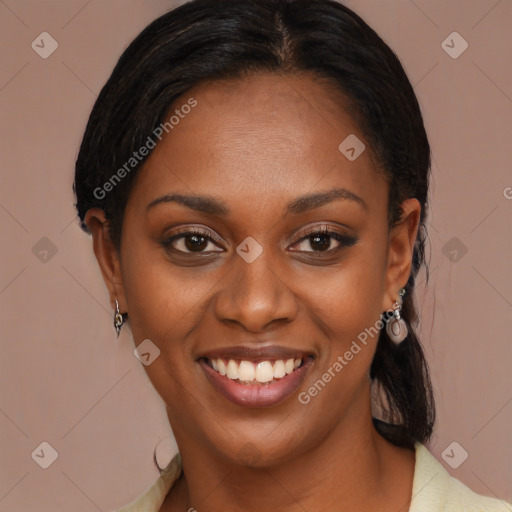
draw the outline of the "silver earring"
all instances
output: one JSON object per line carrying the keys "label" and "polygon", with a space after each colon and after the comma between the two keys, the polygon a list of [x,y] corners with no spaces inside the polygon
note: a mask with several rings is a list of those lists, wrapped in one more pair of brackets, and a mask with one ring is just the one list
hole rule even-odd
{"label": "silver earring", "polygon": [[399,292],[399,300],[395,301],[393,308],[393,313],[391,317],[387,320],[386,326],[386,330],[387,334],[392,341],[397,345],[401,343],[408,335],[408,330],[407,325],[405,321],[400,315],[400,311],[402,307],[402,298],[405,293],[405,288],[402,288]]}
{"label": "silver earring", "polygon": [[120,333],[121,329],[121,328],[125,321],[123,315],[120,313],[119,306],[117,299],[115,300],[116,306],[116,311],[114,317],[114,325],[117,335],[118,338]]}

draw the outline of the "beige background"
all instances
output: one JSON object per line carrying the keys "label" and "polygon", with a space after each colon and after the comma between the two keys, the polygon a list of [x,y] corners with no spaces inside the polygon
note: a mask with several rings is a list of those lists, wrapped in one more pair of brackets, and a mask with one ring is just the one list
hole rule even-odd
{"label": "beige background", "polygon": [[[173,6],[172,0],[98,0],[92,1],[0,0],[0,104],[1,114],[0,155],[1,182],[0,191],[0,511],[111,511],[141,494],[159,475],[152,459],[156,444],[170,435],[163,407],[133,352],[133,342],[126,330],[116,343],[107,295],[92,253],[90,239],[76,226],[71,185],[76,155],[90,109],[123,49],[146,24]],[[431,449],[451,473],[479,492],[512,500],[512,397],[510,320],[512,309],[512,175],[511,171],[512,79],[512,2],[508,0],[353,0],[345,2],[371,24],[401,58],[421,103],[433,151],[432,212],[430,219],[431,282],[417,291],[423,313],[421,331],[431,365],[438,406],[438,423]],[[42,31],[50,33],[60,46],[48,59],[42,59],[30,46]],[[470,45],[456,60],[449,56],[440,44],[456,30]],[[455,440],[468,452],[468,459],[453,470],[440,455]],[[30,455],[45,441],[59,453],[55,463],[43,470]],[[461,456],[460,448],[455,448],[451,462]]]}

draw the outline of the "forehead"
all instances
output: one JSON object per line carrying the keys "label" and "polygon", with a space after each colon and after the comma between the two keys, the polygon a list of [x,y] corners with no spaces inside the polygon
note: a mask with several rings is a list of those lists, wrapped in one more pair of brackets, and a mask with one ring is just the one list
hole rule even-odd
{"label": "forehead", "polygon": [[[238,79],[202,83],[187,93],[172,106],[169,115],[181,112],[180,120],[157,146],[141,171],[139,179],[149,202],[154,196],[176,190],[216,196],[239,201],[258,198],[262,205],[264,201],[284,200],[316,190],[342,186],[361,196],[369,196],[376,201],[382,193],[383,183],[372,162],[371,149],[356,123],[345,109],[346,101],[341,93],[309,75],[281,75],[269,73],[260,73]],[[340,151],[339,146],[349,136],[358,138],[367,148],[352,162]],[[180,109],[192,97],[198,104],[186,115]]]}

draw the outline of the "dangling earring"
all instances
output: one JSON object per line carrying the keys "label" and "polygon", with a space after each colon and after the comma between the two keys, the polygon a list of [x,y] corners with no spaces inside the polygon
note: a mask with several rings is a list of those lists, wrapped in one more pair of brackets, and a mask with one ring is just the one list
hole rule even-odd
{"label": "dangling earring", "polygon": [[399,292],[399,300],[395,301],[393,308],[393,314],[387,321],[386,328],[386,332],[390,339],[397,345],[401,343],[408,335],[408,330],[407,325],[405,321],[400,315],[400,311],[402,307],[402,298],[405,293],[405,288],[402,288]]}
{"label": "dangling earring", "polygon": [[122,325],[123,325],[125,320],[122,314],[120,313],[119,306],[117,299],[115,300],[116,306],[116,311],[114,317],[114,325],[118,338],[120,333]]}

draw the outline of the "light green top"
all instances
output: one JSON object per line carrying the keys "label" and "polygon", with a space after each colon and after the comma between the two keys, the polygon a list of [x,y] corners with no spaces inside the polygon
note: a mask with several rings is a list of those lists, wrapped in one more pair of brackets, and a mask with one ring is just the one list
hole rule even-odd
{"label": "light green top", "polygon": [[[415,443],[415,465],[412,494],[412,501],[408,512],[512,512],[512,504],[501,500],[479,495],[475,493],[457,479],[452,477],[423,444]],[[169,490],[181,474],[181,459],[178,453],[163,471],[155,483],[136,500],[117,512],[158,512]]]}

